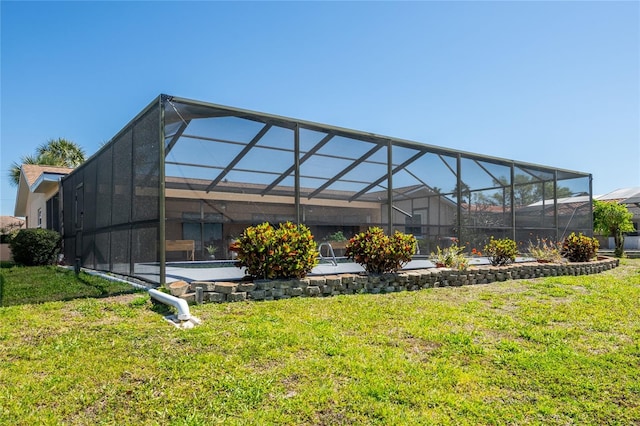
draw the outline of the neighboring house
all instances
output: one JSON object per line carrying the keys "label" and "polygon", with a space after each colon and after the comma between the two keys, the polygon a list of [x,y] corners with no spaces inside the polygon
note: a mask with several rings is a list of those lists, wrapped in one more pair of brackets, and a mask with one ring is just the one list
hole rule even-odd
{"label": "neighboring house", "polygon": [[14,215],[25,218],[27,228],[42,228],[60,231],[59,184],[61,178],[69,174],[74,169],[63,167],[40,165],[32,165],[22,164],[16,199]]}
{"label": "neighboring house", "polygon": [[17,229],[25,228],[25,222],[23,219],[12,216],[0,216],[0,261],[8,261],[12,259],[12,255],[8,243],[8,235],[13,231]]}
{"label": "neighboring house", "polygon": [[632,221],[637,232],[640,228],[639,226],[640,222],[640,187],[628,187],[626,188],[617,189],[604,195],[594,195],[593,198],[602,201],[614,201],[626,205],[628,209],[633,215]]}
{"label": "neighboring house", "polygon": [[[636,250],[640,249],[640,237],[639,233],[640,229],[640,187],[628,187],[615,190],[609,193],[602,195],[595,195],[594,198],[601,201],[614,201],[627,206],[628,209],[633,215],[632,221],[635,229],[635,231],[626,234],[624,248],[629,249]],[[613,238],[609,238],[601,242],[601,247],[604,248],[602,243],[605,242],[609,249],[614,247]]]}

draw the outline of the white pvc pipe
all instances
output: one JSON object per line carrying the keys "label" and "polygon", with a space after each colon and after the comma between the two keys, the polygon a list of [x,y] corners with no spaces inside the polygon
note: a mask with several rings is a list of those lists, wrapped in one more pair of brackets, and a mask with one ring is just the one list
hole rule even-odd
{"label": "white pvc pipe", "polygon": [[178,311],[177,319],[183,321],[187,321],[191,319],[191,316],[187,302],[183,299],[181,299],[154,289],[149,289],[148,292],[151,297],[163,303],[174,306]]}
{"label": "white pvc pipe", "polygon": [[149,287],[124,279],[112,276],[105,273],[100,272],[82,268],[82,271],[90,275],[95,276],[111,281],[123,283],[128,284],[137,289],[147,290]]}

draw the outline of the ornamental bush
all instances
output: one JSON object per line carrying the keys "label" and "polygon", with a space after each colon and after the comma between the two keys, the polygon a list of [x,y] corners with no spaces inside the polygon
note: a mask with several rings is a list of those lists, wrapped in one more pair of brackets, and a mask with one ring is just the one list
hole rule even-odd
{"label": "ornamental bush", "polygon": [[509,264],[513,262],[517,254],[518,254],[517,245],[515,241],[508,238],[495,239],[492,236],[489,242],[484,248],[484,251],[490,262],[494,266],[500,266]]}
{"label": "ornamental bush", "polygon": [[430,257],[431,261],[435,263],[437,267],[444,267],[453,268],[459,270],[466,270],[469,264],[469,259],[464,255],[465,246],[460,247],[455,243],[449,247],[442,249],[438,246],[436,253],[431,252]]}
{"label": "ornamental bush", "polygon": [[577,235],[573,232],[563,241],[561,251],[562,256],[566,258],[571,262],[587,262],[591,260],[596,256],[599,246],[597,239],[586,236],[581,233]]}
{"label": "ornamental bush", "polygon": [[560,253],[560,244],[550,241],[545,238],[541,239],[537,238],[535,243],[531,241],[529,241],[528,249],[527,250],[530,256],[534,258],[539,261],[542,261],[558,263],[563,259]]}
{"label": "ornamental bush", "polygon": [[9,244],[13,255],[14,262],[21,265],[32,266],[50,265],[55,263],[60,249],[60,243],[61,239],[60,234],[54,231],[40,228],[31,228],[27,229],[22,229],[13,236]]}
{"label": "ornamental bush", "polygon": [[276,228],[266,222],[255,226],[246,228],[237,240],[230,246],[230,250],[237,253],[237,266],[246,268],[247,274],[257,278],[271,279],[282,278],[301,278],[305,276],[318,264],[318,253],[313,236],[308,228],[303,224],[298,225],[288,222],[281,224]]}
{"label": "ornamental bush", "polygon": [[353,260],[357,263],[364,267],[367,272],[379,274],[397,271],[410,261],[417,248],[417,242],[414,236],[410,234],[405,234],[397,231],[391,236],[387,236],[381,228],[377,227],[370,227],[367,231],[359,233],[350,239],[346,245],[345,256]]}

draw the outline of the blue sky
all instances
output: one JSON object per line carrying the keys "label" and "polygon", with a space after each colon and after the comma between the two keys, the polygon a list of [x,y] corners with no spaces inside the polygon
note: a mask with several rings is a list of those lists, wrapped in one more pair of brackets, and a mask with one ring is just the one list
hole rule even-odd
{"label": "blue sky", "polygon": [[594,193],[601,194],[621,187],[640,186],[640,2],[620,2],[298,2],[1,2],[1,108],[0,181],[1,215],[13,215],[15,191],[6,178],[10,164],[49,139],[63,137],[77,142],[91,155],[160,93],[271,113],[495,156],[592,173]]}

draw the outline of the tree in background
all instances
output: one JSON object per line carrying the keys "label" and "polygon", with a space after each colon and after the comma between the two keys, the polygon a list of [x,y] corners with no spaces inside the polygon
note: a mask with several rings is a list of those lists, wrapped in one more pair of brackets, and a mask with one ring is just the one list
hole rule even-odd
{"label": "tree in background", "polygon": [[601,233],[606,236],[613,236],[615,245],[614,255],[617,257],[623,257],[624,253],[624,233],[634,231],[634,227],[632,221],[633,214],[629,212],[626,206],[613,201],[608,202],[604,201],[594,200],[594,207],[593,211],[594,221],[594,230]]}
{"label": "tree in background", "polygon": [[[539,181],[529,176],[518,174],[514,178],[514,198],[515,206],[526,206],[544,200],[552,199],[554,195],[554,181]],[[508,178],[503,176],[493,180],[496,185],[504,187],[503,193],[497,193],[492,196],[496,205],[510,205],[510,199],[511,189]],[[558,186],[556,190],[556,195],[558,199],[573,196],[572,192],[568,187]]]}
{"label": "tree in background", "polygon": [[21,164],[45,165],[74,168],[85,162],[85,155],[84,151],[80,146],[73,142],[62,138],[57,139],[51,139],[37,148],[35,155],[28,155],[21,158],[20,163],[14,162],[11,166],[9,172],[9,178],[12,185],[17,186],[19,182],[21,169]]}

